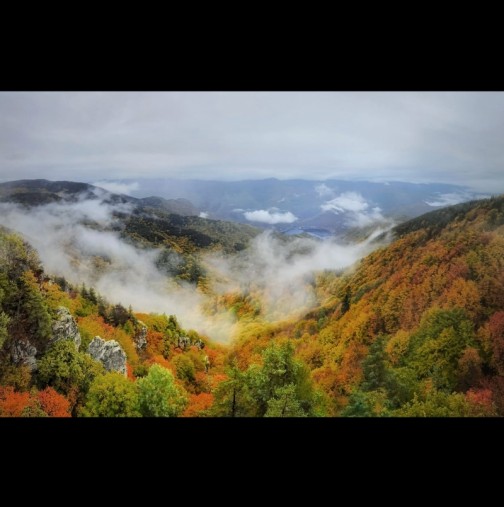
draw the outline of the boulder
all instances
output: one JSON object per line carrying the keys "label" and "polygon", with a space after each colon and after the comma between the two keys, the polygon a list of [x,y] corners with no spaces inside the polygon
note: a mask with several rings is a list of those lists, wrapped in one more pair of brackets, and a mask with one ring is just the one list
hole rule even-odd
{"label": "boulder", "polygon": [[77,351],[79,349],[81,342],[81,336],[75,320],[67,308],[62,306],[57,309],[57,317],[52,326],[52,337],[49,341],[48,345],[50,346],[59,341],[64,340],[72,340],[74,343]]}
{"label": "boulder", "polygon": [[28,367],[32,372],[37,370],[37,364],[36,357],[37,351],[36,347],[32,345],[29,341],[19,340],[15,340],[11,345],[10,350],[12,362],[17,365],[24,365]]}
{"label": "boulder", "polygon": [[115,340],[104,341],[101,337],[97,336],[90,343],[87,351],[90,356],[94,359],[101,362],[107,371],[116,371],[126,376],[127,374],[126,359],[126,355],[120,344]]}

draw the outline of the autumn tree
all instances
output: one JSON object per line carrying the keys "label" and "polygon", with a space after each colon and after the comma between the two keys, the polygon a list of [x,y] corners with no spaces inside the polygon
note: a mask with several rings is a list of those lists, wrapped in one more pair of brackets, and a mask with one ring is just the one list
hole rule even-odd
{"label": "autumn tree", "polygon": [[71,417],[70,410],[70,403],[66,398],[50,387],[48,387],[38,393],[37,396],[41,408],[49,417]]}

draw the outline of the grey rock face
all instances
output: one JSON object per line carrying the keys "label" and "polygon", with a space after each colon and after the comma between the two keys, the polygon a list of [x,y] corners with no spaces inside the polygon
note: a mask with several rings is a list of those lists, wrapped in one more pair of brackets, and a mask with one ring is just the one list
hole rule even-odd
{"label": "grey rock face", "polygon": [[115,340],[104,341],[101,337],[96,336],[89,345],[87,352],[94,359],[101,362],[107,371],[116,371],[126,376],[127,375],[126,360],[126,354],[118,342]]}
{"label": "grey rock face", "polygon": [[18,340],[13,342],[10,348],[11,357],[14,364],[19,365],[24,365],[28,367],[32,372],[37,370],[37,363],[35,357],[37,353],[37,348],[27,341]]}
{"label": "grey rock face", "polygon": [[81,342],[81,337],[75,320],[72,316],[67,308],[60,306],[57,311],[57,318],[53,323],[52,327],[53,335],[49,342],[49,346],[50,346],[59,341],[64,340],[73,340],[77,350],[79,349]]}
{"label": "grey rock face", "polygon": [[147,340],[146,338],[148,330],[148,328],[142,323],[144,322],[138,321],[139,327],[136,331],[134,338],[135,348],[136,346],[137,351],[139,351],[145,348],[147,344]]}

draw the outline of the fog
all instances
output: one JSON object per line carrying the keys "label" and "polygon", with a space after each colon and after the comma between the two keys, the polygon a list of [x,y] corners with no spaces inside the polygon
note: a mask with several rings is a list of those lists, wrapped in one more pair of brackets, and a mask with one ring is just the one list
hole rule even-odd
{"label": "fog", "polygon": [[386,230],[377,228],[365,241],[351,245],[343,245],[331,240],[322,241],[310,238],[296,238],[288,240],[274,235],[273,231],[265,231],[254,239],[248,249],[235,256],[209,255],[205,257],[207,263],[219,277],[213,288],[221,293],[236,291],[244,293],[259,293],[263,315],[269,320],[273,321],[299,315],[315,306],[317,302],[314,287],[314,272],[325,270],[342,270],[351,266],[358,260],[378,246],[373,240]]}
{"label": "fog", "polygon": [[[210,316],[205,309],[213,296],[203,294],[193,285],[170,279],[155,266],[161,249],[140,248],[120,237],[120,224],[113,211],[130,212],[129,205],[111,205],[99,200],[80,200],[74,203],[56,203],[28,209],[12,204],[0,204],[0,223],[18,232],[37,250],[47,273],[54,276],[64,276],[70,283],[91,285],[112,304],[132,305],[134,311],[175,314],[184,328],[193,329],[223,343],[234,335],[236,321],[229,311]],[[300,314],[316,304],[313,282],[313,271],[330,269],[337,270],[349,267],[372,249],[371,238],[383,231],[379,230],[361,244],[343,245],[334,242],[303,238],[280,238],[267,231],[255,238],[246,250],[234,255],[205,254],[201,260],[209,271],[212,282],[211,291],[217,295],[233,292],[250,293],[260,301],[262,317],[273,321]]]}

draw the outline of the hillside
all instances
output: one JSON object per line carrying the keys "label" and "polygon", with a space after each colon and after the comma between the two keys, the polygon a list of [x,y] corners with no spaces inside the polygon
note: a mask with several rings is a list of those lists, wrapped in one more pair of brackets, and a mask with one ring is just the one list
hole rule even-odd
{"label": "hillside", "polygon": [[[388,244],[373,251],[347,270],[328,269],[318,272],[315,281],[304,277],[301,283],[313,286],[318,304],[302,317],[270,321],[262,308],[261,293],[252,279],[246,290],[216,293],[207,308],[209,320],[224,310],[232,317],[234,342],[219,346],[203,334],[181,328],[175,315],[169,316],[126,309],[117,301],[107,301],[93,288],[74,285],[46,273],[35,251],[13,232],[0,228],[0,415],[7,416],[245,416],[264,417],[357,416],[504,416],[504,196],[441,209],[397,226],[389,233]],[[154,245],[170,241],[171,233],[160,214],[159,223],[145,221],[144,210],[138,209],[123,233]],[[275,302],[278,306],[299,295],[302,286],[288,285]],[[243,259],[242,270],[252,259],[250,251]],[[198,226],[189,216],[181,225]]]}
{"label": "hillside", "polygon": [[318,278],[318,290],[325,303],[302,319],[281,325],[256,327],[251,337],[247,332],[232,353],[242,368],[258,360],[258,353],[272,339],[294,341],[297,356],[307,364],[315,384],[325,392],[332,415],[364,416],[387,415],[410,416],[455,416],[504,414],[504,201],[504,196],[455,206],[433,212],[396,227],[393,234],[397,239],[388,246],[375,251],[361,261],[354,270],[343,276],[323,272]]}
{"label": "hillside", "polygon": [[[186,199],[165,199],[157,196],[139,199],[130,196],[114,194],[93,185],[66,181],[22,180],[0,184],[0,201],[3,217],[0,223],[26,234],[30,241],[38,247],[54,235],[54,230],[73,229],[62,238],[58,237],[62,249],[72,257],[70,263],[76,263],[86,248],[76,246],[82,236],[82,230],[77,234],[72,230],[79,224],[86,229],[117,234],[122,241],[141,249],[162,249],[158,265],[168,274],[192,282],[198,282],[204,271],[199,257],[204,252],[218,250],[228,253],[243,250],[260,231],[252,226],[198,217],[199,211]],[[94,265],[102,268],[110,263],[109,255],[95,255]],[[47,238],[39,238],[43,226],[40,222],[51,224],[46,231]],[[57,223],[52,224],[57,216]]]}

